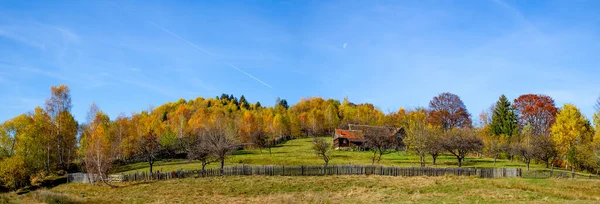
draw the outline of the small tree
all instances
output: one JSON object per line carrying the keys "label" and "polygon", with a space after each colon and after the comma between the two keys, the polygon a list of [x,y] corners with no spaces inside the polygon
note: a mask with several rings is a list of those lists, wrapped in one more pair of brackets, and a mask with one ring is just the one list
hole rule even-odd
{"label": "small tree", "polygon": [[425,159],[428,153],[428,145],[430,141],[431,137],[431,130],[430,132],[426,119],[427,113],[422,110],[418,110],[409,112],[408,116],[408,124],[406,128],[407,132],[406,136],[403,141],[405,142],[407,149],[416,154],[420,159],[420,163],[421,167],[425,167]]}
{"label": "small tree", "polygon": [[110,120],[108,116],[101,111],[97,110],[96,104],[92,104],[89,115],[90,121],[85,131],[82,135],[82,145],[84,152],[83,159],[85,163],[86,172],[98,176],[96,177],[92,177],[94,180],[90,182],[96,182],[97,178],[104,183],[112,187],[112,186],[107,183],[108,174],[112,167],[111,153],[112,153],[110,137]]}
{"label": "small tree", "polygon": [[484,141],[484,152],[488,155],[494,158],[494,166],[496,166],[496,162],[497,160],[503,152],[505,152],[509,149],[506,141],[508,140],[507,136],[503,134],[497,135],[489,134],[485,134],[483,135]]}
{"label": "small tree", "polygon": [[0,161],[0,184],[8,189],[15,190],[28,184],[29,174],[27,171],[27,167],[22,157],[20,156],[15,156],[6,158]]}
{"label": "small tree", "polygon": [[200,161],[202,166],[201,169],[202,176],[205,176],[206,171],[205,170],[207,165],[215,161],[216,161],[212,155],[209,149],[207,141],[206,136],[201,130],[197,130],[195,134],[187,138],[188,142],[187,141],[188,146],[186,149],[188,153],[188,160],[195,160]]}
{"label": "small tree", "polygon": [[456,157],[458,161],[458,167],[462,167],[462,163],[468,153],[472,152],[476,152],[480,151],[483,147],[483,141],[479,138],[477,136],[472,129],[468,128],[458,128],[450,131],[444,139],[442,144],[443,148]]}
{"label": "small tree", "polygon": [[550,168],[550,165],[555,162],[552,162],[558,158],[558,152],[556,148],[556,146],[550,134],[545,134],[543,135],[537,136],[533,138],[533,153],[534,158],[544,162],[546,167],[546,168]]}
{"label": "small tree", "polygon": [[141,137],[138,148],[139,150],[140,155],[144,160],[148,162],[150,169],[149,169],[151,174],[153,171],[153,165],[158,158],[161,150],[162,150],[162,147],[159,140],[158,136],[151,131],[152,132],[149,132],[147,136]]}
{"label": "small tree", "polygon": [[430,134],[428,134],[428,137],[426,145],[427,146],[426,150],[428,154],[432,156],[432,161],[433,165],[436,165],[436,162],[439,155],[444,151],[442,138],[440,137],[441,135],[441,130],[438,128],[429,128]]}
{"label": "small tree", "polygon": [[[269,141],[267,136],[260,128],[251,133],[251,141],[255,146],[259,148],[259,149],[262,154],[262,149],[267,148],[270,148],[268,147]],[[269,152],[271,152],[270,149],[269,150]]]}
{"label": "small tree", "polygon": [[534,156],[534,147],[529,140],[525,140],[519,143],[514,143],[512,144],[513,148],[512,148],[515,153],[520,156],[521,156],[526,165],[528,172],[530,169],[530,165],[531,161]]}
{"label": "small tree", "polygon": [[376,161],[379,162],[383,154],[384,154],[390,149],[394,146],[393,139],[393,135],[396,129],[392,127],[374,127],[365,130],[364,133],[365,137],[365,141],[364,146],[373,152],[372,159],[372,163],[373,165]]}
{"label": "small tree", "polygon": [[326,139],[314,137],[313,139],[313,143],[312,147],[316,154],[323,159],[325,164],[324,164],[326,167],[331,159],[330,151],[331,149],[331,144],[330,144],[324,140]]}
{"label": "small tree", "polygon": [[206,143],[206,148],[213,157],[220,162],[220,172],[222,176],[224,173],[224,162],[227,156],[235,150],[238,146],[237,142],[233,138],[229,137],[224,126],[218,122],[215,122],[215,124],[211,125],[203,131],[203,138]]}

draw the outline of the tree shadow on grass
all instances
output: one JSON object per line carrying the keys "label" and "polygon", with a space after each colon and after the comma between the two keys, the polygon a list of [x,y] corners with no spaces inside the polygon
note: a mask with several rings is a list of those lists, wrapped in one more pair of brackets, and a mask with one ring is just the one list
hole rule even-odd
{"label": "tree shadow on grass", "polygon": [[[239,150],[241,151],[237,151],[232,154],[234,155],[248,155],[257,154],[256,152],[244,150]],[[259,151],[258,153],[260,153]]]}

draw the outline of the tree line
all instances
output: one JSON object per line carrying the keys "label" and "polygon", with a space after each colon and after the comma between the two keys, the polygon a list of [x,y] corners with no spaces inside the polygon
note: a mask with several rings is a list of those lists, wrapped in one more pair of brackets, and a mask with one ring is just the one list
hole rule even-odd
{"label": "tree line", "polygon": [[405,141],[408,150],[419,156],[421,164],[425,165],[426,157],[430,155],[434,164],[437,157],[442,151],[457,157],[459,166],[467,153],[484,154],[494,159],[494,164],[498,158],[505,157],[511,160],[517,159],[523,161],[528,169],[532,161],[543,162],[547,168],[560,167],[583,170],[597,174],[600,169],[600,97],[597,101],[596,112],[593,119],[594,127],[574,104],[565,104],[560,108],[556,107],[554,101],[550,96],[539,94],[525,94],[518,97],[512,102],[503,95],[490,108],[479,115],[479,127],[472,127],[469,114],[458,96],[448,93],[443,93],[433,99],[430,103],[428,108],[420,108],[406,112],[402,110],[398,112],[399,121],[403,121],[402,127],[406,127],[407,133]]}
{"label": "tree line", "polygon": [[[165,158],[183,157],[202,163],[203,168],[210,163],[217,162],[223,167],[226,156],[236,150],[251,146],[269,151],[283,137],[295,138],[313,136],[332,135],[336,128],[346,128],[350,124],[382,126],[402,128],[404,132],[404,142],[408,151],[420,156],[422,165],[426,164],[426,157],[431,156],[434,164],[440,154],[456,155],[459,167],[468,153],[484,154],[496,158],[505,156],[511,159],[519,159],[528,164],[532,161],[543,161],[549,166],[569,167],[573,169],[598,170],[600,152],[598,147],[600,120],[600,113],[594,115],[595,133],[590,123],[576,107],[570,104],[557,109],[549,96],[528,94],[519,97],[512,103],[503,95],[491,110],[483,112],[480,117],[480,127],[473,127],[471,114],[457,95],[449,93],[443,93],[433,98],[428,107],[410,110],[400,109],[396,112],[385,113],[370,103],[353,104],[346,97],[341,101],[316,97],[304,98],[291,107],[285,99],[277,99],[275,105],[266,107],[257,102],[252,104],[243,96],[237,97],[225,94],[211,98],[182,99],[128,115],[121,113],[113,120],[95,104],[91,104],[85,121],[77,122],[71,114],[72,105],[69,86],[51,86],[51,93],[44,106],[6,121],[0,125],[0,181],[3,186],[11,188],[38,184],[40,180],[49,175],[82,170],[106,176],[116,165],[143,161],[148,162],[151,169],[155,161]],[[382,142],[382,152],[397,147]]]}

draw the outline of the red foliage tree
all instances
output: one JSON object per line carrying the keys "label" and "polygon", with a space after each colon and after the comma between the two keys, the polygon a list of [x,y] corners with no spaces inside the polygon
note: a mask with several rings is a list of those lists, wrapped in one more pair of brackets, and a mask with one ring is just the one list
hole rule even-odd
{"label": "red foliage tree", "polygon": [[518,121],[521,128],[527,125],[531,125],[531,133],[536,136],[545,135],[550,133],[550,129],[555,120],[556,115],[558,111],[555,105],[554,101],[550,96],[539,94],[526,94],[520,96],[514,100],[514,106],[516,111],[519,115]]}
{"label": "red foliage tree", "polygon": [[465,106],[460,97],[454,94],[446,92],[439,95],[435,97],[430,101],[429,108],[430,110],[429,123],[442,127],[446,131],[456,127],[467,128],[472,126],[472,122],[469,114]]}

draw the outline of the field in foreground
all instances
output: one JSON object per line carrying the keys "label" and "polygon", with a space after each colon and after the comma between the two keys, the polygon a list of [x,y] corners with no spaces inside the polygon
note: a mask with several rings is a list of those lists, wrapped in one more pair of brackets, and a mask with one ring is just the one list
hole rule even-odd
{"label": "field in foreground", "polygon": [[[485,202],[496,203],[537,201],[546,202],[572,202],[581,203],[600,202],[600,181],[596,180],[562,179],[525,179],[521,178],[491,179],[484,179],[469,177],[396,177],[372,176],[344,176],[310,177],[249,176],[243,177],[190,178],[146,183],[120,183],[117,188],[74,183],[58,186],[48,191],[79,202],[106,203],[146,203],[150,202],[167,203],[278,203],[286,202],[317,203],[346,203],[350,202],[367,203],[382,202],[386,203],[409,202]],[[15,195],[10,196],[26,203],[35,202],[35,192],[19,197]]]}

